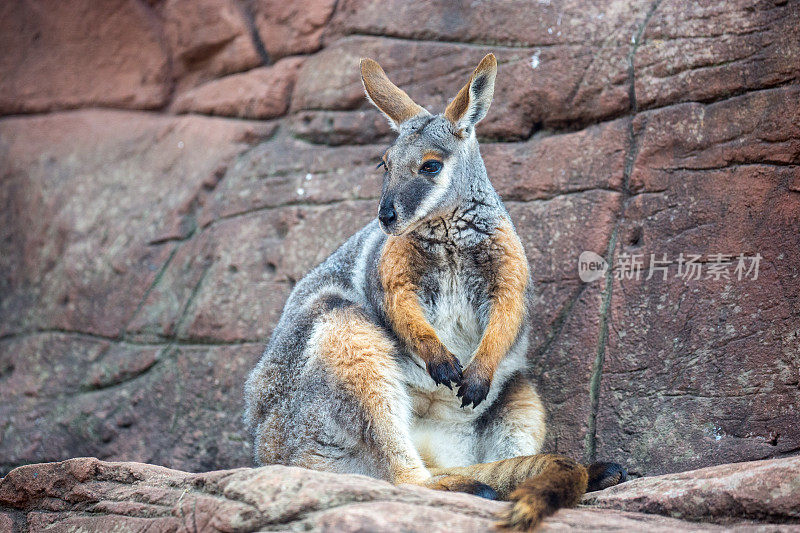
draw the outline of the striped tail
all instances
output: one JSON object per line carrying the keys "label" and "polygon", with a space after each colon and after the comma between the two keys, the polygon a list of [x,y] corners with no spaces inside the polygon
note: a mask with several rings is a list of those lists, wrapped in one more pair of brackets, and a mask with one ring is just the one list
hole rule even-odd
{"label": "striped tail", "polygon": [[461,476],[473,479],[487,485],[496,491],[500,499],[511,501],[511,506],[499,516],[498,527],[525,530],[533,529],[545,518],[563,507],[574,507],[586,491],[589,480],[589,474],[586,467],[566,457],[553,454],[531,455],[462,467],[435,469],[430,470],[434,476]]}

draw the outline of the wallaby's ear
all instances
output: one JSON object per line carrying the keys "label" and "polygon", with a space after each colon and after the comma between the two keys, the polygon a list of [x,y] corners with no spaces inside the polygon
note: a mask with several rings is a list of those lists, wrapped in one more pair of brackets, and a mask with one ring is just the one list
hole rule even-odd
{"label": "wallaby's ear", "polygon": [[361,77],[365,91],[369,99],[389,120],[391,126],[396,130],[404,122],[422,113],[428,113],[425,109],[415,103],[407,94],[392,83],[378,63],[370,58],[363,58],[360,63]]}
{"label": "wallaby's ear", "polygon": [[497,62],[495,57],[491,52],[483,58],[473,73],[469,81],[459,92],[447,107],[444,114],[458,130],[467,130],[475,125],[484,118],[488,111],[493,97],[494,88],[497,71]]}

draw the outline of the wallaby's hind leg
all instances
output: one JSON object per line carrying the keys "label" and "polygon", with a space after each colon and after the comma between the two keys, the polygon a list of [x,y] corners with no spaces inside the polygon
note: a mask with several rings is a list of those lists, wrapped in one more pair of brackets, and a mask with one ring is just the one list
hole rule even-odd
{"label": "wallaby's hind leg", "polygon": [[555,455],[538,455],[530,462],[539,463],[538,472],[518,485],[510,495],[511,505],[506,511],[500,514],[499,527],[527,530],[536,526],[542,519],[555,513],[559,508],[576,506],[587,489],[588,475],[586,468],[568,458]]}
{"label": "wallaby's hind leg", "polygon": [[595,463],[589,467],[585,467],[568,458],[556,455],[542,454],[528,460],[529,463],[540,463],[539,471],[533,476],[520,483],[509,496],[512,503],[508,509],[500,514],[498,523],[500,527],[526,530],[536,526],[542,519],[553,514],[561,507],[575,507],[587,490],[599,490],[626,481],[627,473],[623,467],[615,463]]}
{"label": "wallaby's hind leg", "polygon": [[550,454],[540,454],[506,459],[493,462],[467,466],[432,470],[433,475],[462,475],[486,484],[495,489],[501,500],[511,500],[511,505],[501,513],[498,526],[526,530],[533,527],[546,517],[563,507],[571,507],[577,504],[587,488],[588,476],[586,468],[578,463],[566,457]]}
{"label": "wallaby's hind leg", "polygon": [[482,462],[490,462],[522,456],[536,455],[540,452],[544,442],[546,430],[545,422],[546,414],[542,403],[532,383],[519,372],[505,383],[500,397],[496,403],[497,407],[488,411],[478,420],[476,429],[479,435],[478,454]]}
{"label": "wallaby's hind leg", "polygon": [[351,398],[363,415],[361,421],[354,421],[350,431],[357,431],[362,434],[371,454],[388,467],[390,482],[423,484],[431,477],[410,439],[410,401],[394,358],[395,346],[382,329],[369,320],[365,313],[353,305],[333,310],[322,317],[310,342],[310,349],[314,351],[330,377],[333,387],[340,388]]}
{"label": "wallaby's hind leg", "polygon": [[312,341],[312,345],[331,374],[335,377],[336,383],[347,391],[363,410],[368,427],[364,428],[364,433],[369,435],[365,440],[372,448],[371,452],[384,460],[389,466],[390,480],[394,483],[408,483],[421,485],[438,490],[465,492],[494,500],[498,496],[492,488],[471,478],[456,475],[432,477],[412,443],[410,435],[410,400],[393,357],[394,345],[382,330],[370,321],[364,313],[354,306],[333,311],[324,317]]}

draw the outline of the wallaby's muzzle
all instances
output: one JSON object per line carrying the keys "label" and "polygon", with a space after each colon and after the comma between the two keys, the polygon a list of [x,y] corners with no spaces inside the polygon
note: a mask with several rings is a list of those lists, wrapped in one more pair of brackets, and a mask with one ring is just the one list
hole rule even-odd
{"label": "wallaby's muzzle", "polygon": [[394,199],[393,195],[386,195],[381,201],[379,206],[378,217],[379,221],[384,232],[388,234],[392,234],[398,218],[394,205]]}

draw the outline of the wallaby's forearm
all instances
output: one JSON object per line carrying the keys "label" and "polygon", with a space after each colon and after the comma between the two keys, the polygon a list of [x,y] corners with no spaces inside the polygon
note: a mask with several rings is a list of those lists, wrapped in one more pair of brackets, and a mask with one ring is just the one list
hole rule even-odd
{"label": "wallaby's forearm", "polygon": [[490,255],[495,268],[490,285],[491,308],[487,326],[472,360],[463,373],[463,384],[459,391],[464,406],[471,402],[476,406],[486,397],[494,374],[500,362],[514,343],[521,329],[525,316],[525,297],[529,276],[529,269],[526,257],[521,243],[509,221],[504,219],[490,238]]}
{"label": "wallaby's forearm", "polygon": [[478,364],[490,370],[492,374],[515,340],[521,328],[525,315],[525,292],[527,287],[529,272],[527,260],[521,243],[508,222],[506,221],[491,238],[499,254],[497,273],[492,287],[490,287],[491,309],[488,323],[476,352],[473,364]]}
{"label": "wallaby's forearm", "polygon": [[428,371],[435,382],[449,386],[451,382],[458,383],[461,377],[461,367],[456,357],[446,348],[425,316],[417,295],[418,284],[422,267],[422,258],[419,251],[410,239],[403,237],[390,237],[385,244],[380,264],[380,276],[384,292],[384,305],[387,316],[397,336],[425,362]]}

